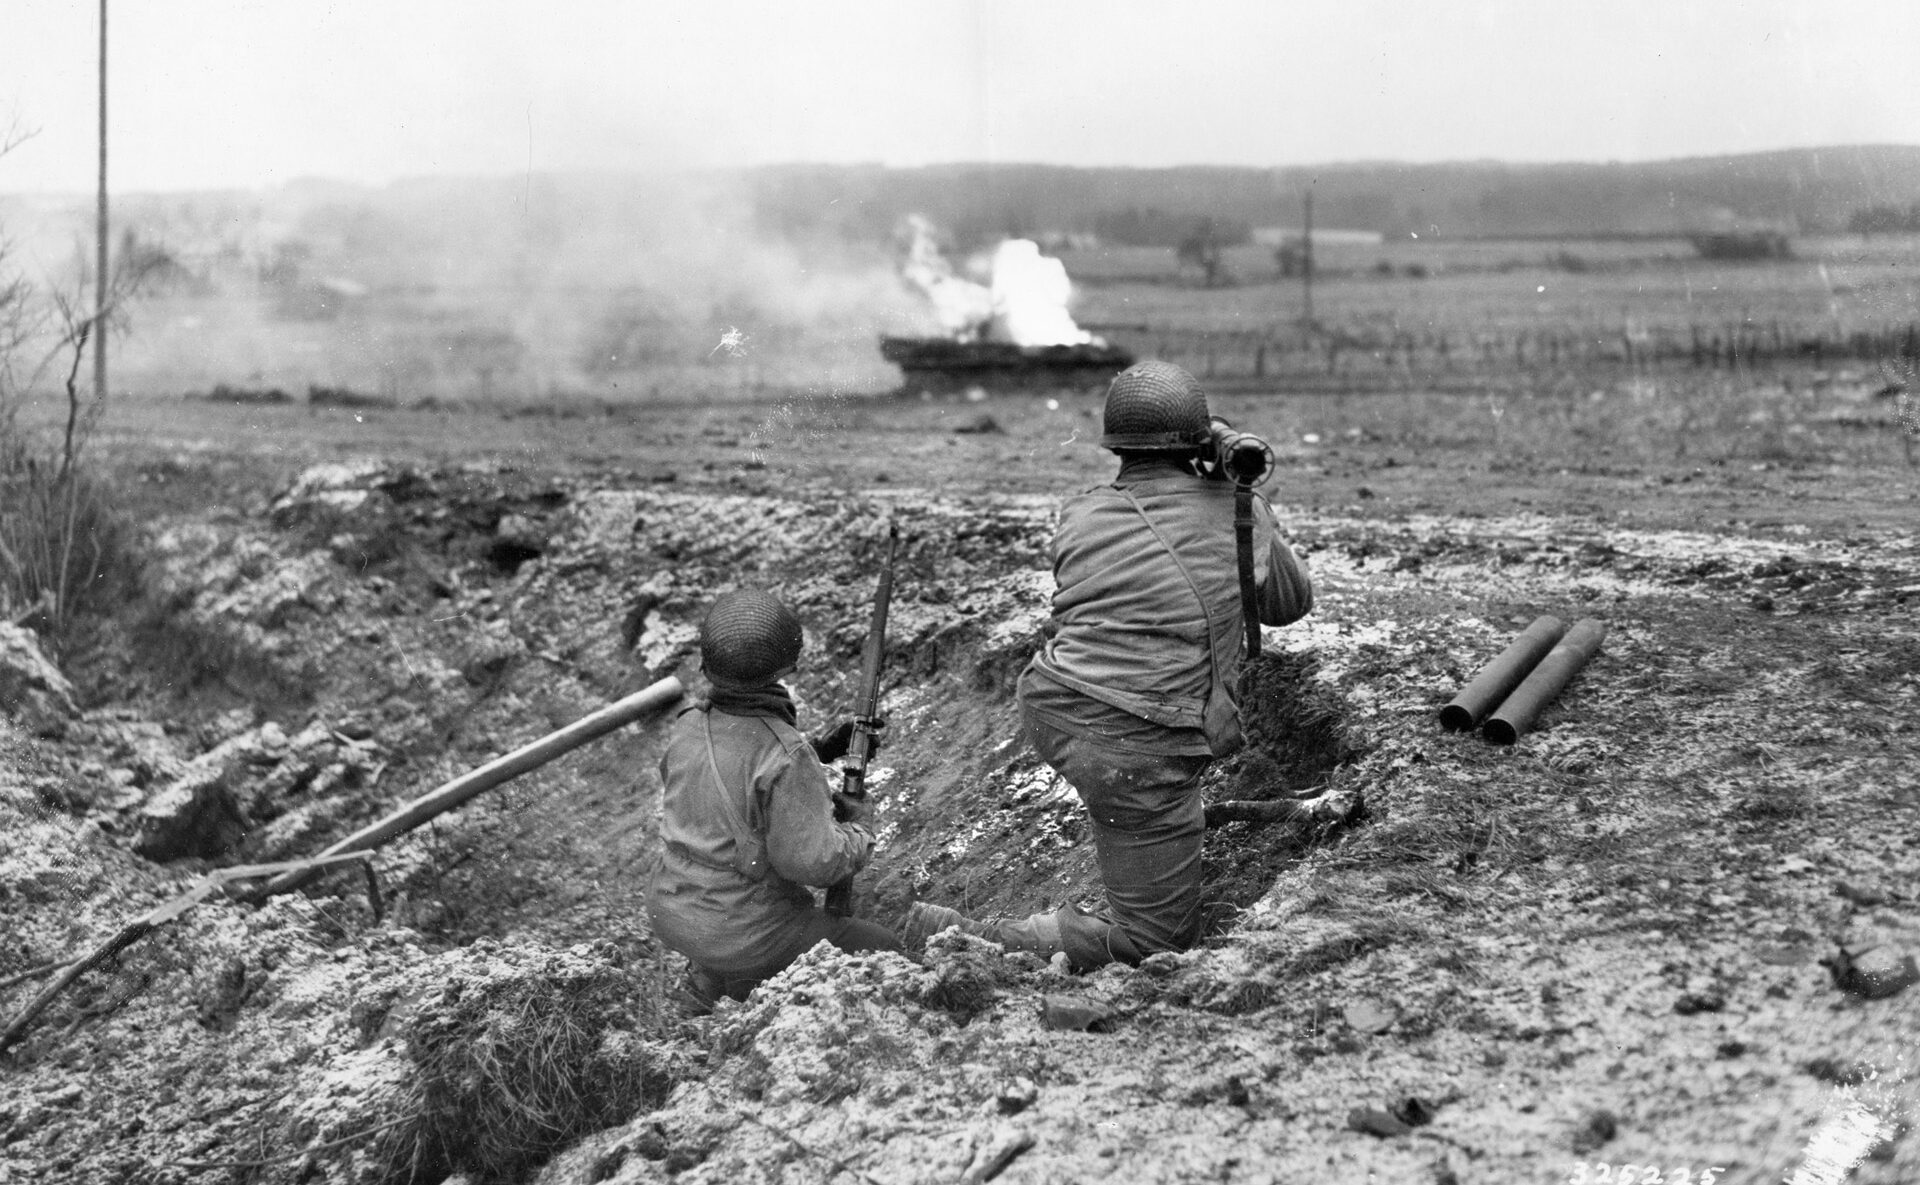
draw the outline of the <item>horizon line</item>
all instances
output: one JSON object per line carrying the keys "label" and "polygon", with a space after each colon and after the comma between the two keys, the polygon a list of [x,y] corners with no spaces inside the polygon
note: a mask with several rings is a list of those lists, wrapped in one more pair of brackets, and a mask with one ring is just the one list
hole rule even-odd
{"label": "horizon line", "polygon": [[[1359,158],[1298,164],[1236,164],[1198,161],[1163,165],[1099,164],[1064,164],[1040,160],[959,160],[901,164],[872,161],[792,160],[748,164],[668,166],[648,169],[566,168],[402,174],[381,181],[306,173],[278,181],[239,184],[139,187],[109,191],[123,197],[263,192],[304,186],[348,188],[375,191],[437,181],[516,181],[534,177],[592,177],[597,178],[707,176],[788,170],[873,170],[902,173],[946,170],[1051,169],[1066,172],[1115,172],[1160,173],[1201,170],[1278,174],[1359,169],[1500,168],[1518,170],[1581,168],[1632,168],[1749,160],[1787,155],[1839,152],[1895,151],[1920,153],[1920,144],[1865,142],[1797,146],[1726,153],[1712,153],[1630,160],[1602,159],[1517,160],[1493,157],[1465,157],[1420,161],[1393,158]],[[92,188],[0,190],[0,199],[93,198]]]}

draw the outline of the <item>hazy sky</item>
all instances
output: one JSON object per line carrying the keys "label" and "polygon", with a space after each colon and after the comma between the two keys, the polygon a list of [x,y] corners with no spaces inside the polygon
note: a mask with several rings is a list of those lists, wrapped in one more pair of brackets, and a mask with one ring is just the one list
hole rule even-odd
{"label": "hazy sky", "polygon": [[[1150,0],[917,0],[652,3],[641,0],[114,0],[110,17],[113,187],[119,191],[267,185],[309,175],[378,183],[404,175],[799,161],[1007,161],[1158,166],[1185,163],[1284,165],[1367,159],[1635,160],[1846,143],[1920,143],[1920,3],[1915,0]],[[0,161],[0,192],[91,189],[94,175],[96,0],[0,0],[0,116],[39,133]]]}

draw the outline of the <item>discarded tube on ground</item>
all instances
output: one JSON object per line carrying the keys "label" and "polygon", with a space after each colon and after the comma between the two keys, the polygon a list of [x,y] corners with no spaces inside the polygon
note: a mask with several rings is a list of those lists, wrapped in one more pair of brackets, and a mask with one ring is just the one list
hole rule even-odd
{"label": "discarded tube on ground", "polygon": [[1518,686],[1567,631],[1565,624],[1550,614],[1537,618],[1498,656],[1483,667],[1470,682],[1440,713],[1440,724],[1450,729],[1465,731],[1478,724]]}
{"label": "discarded tube on ground", "polygon": [[1530,728],[1542,709],[1556,697],[1593,656],[1607,632],[1606,623],[1588,617],[1577,622],[1483,725],[1483,736],[1497,744],[1512,744]]}

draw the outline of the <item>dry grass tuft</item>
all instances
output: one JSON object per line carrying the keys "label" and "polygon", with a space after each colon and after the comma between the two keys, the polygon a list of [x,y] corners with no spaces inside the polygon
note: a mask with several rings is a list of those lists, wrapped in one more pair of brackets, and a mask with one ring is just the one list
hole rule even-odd
{"label": "dry grass tuft", "polygon": [[1813,787],[1807,782],[1789,777],[1769,777],[1765,780],[1746,787],[1733,803],[1733,814],[1739,818],[1756,821],[1791,821],[1809,818],[1816,812],[1818,802]]}
{"label": "dry grass tuft", "polygon": [[1282,981],[1307,977],[1342,965],[1374,951],[1431,939],[1431,934],[1412,922],[1391,916],[1376,916],[1360,919],[1346,931],[1315,942],[1289,956],[1280,975]]}
{"label": "dry grass tuft", "polygon": [[63,633],[75,617],[85,613],[109,611],[131,599],[140,582],[136,532],[104,483],[82,469],[59,471],[19,448],[20,441],[0,431],[0,611],[9,618],[38,604],[56,633]]}
{"label": "dry grass tuft", "polygon": [[620,1123],[665,1099],[674,1078],[660,1038],[672,1022],[637,978],[617,965],[615,953],[577,949],[539,964],[453,979],[418,1006],[405,1035],[420,1084],[420,1111],[402,1180],[414,1175],[414,1165],[438,1164],[464,1170],[478,1182],[516,1182],[558,1149],[584,1134]]}
{"label": "dry grass tuft", "polygon": [[1226,776],[1235,786],[1229,797],[1247,799],[1274,797],[1279,793],[1299,794],[1320,782],[1332,770],[1358,756],[1359,749],[1349,732],[1347,701],[1336,688],[1317,678],[1320,663],[1312,654],[1266,651],[1246,664],[1242,674],[1240,700],[1247,745]]}
{"label": "dry grass tuft", "polygon": [[[1349,706],[1337,688],[1318,678],[1319,660],[1312,654],[1268,651],[1249,662],[1243,670],[1240,699],[1246,747],[1208,772],[1205,791],[1208,802],[1306,798],[1339,784],[1364,751],[1349,726]],[[1209,893],[1204,931],[1213,935],[1231,927],[1243,909],[1269,891],[1276,868],[1299,857],[1325,837],[1326,828],[1230,823],[1217,829],[1204,855]]]}

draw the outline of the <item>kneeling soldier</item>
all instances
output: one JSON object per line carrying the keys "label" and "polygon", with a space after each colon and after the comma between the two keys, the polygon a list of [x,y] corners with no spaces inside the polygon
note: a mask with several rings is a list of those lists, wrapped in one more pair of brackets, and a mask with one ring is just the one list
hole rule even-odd
{"label": "kneeling soldier", "polygon": [[656,937],[693,963],[691,991],[705,1005],[724,995],[739,1000],[823,939],[848,952],[902,949],[894,933],[874,923],[825,913],[806,886],[829,886],[860,871],[872,856],[871,804],[839,798],[832,790],[823,764],[844,754],[852,728],[844,725],[824,741],[811,742],[796,729],[796,707],[780,679],[794,672],[803,646],[802,626],[791,610],[771,594],[744,589],[722,595],[711,607],[701,627],[700,648],[711,696],[683,711],[675,722],[660,768],[663,785],[661,835],[663,850],[650,882],[648,907]]}
{"label": "kneeling soldier", "polygon": [[[1121,459],[1115,479],[1071,499],[1062,508],[1053,546],[1055,589],[1049,639],[1024,672],[1017,688],[1026,736],[1046,762],[1073,786],[1089,811],[1107,908],[1095,915],[1068,908],[1016,922],[976,923],[943,906],[917,902],[909,911],[907,933],[914,939],[951,925],[1045,957],[1062,951],[1080,969],[1188,947],[1199,937],[1204,813],[1198,781],[1211,762],[1243,746],[1236,698],[1245,634],[1236,556],[1234,485],[1195,466],[1211,450],[1213,422],[1197,381],[1179,366],[1149,360],[1116,376],[1105,399],[1103,445]],[[1252,495],[1255,610],[1262,624],[1287,625],[1312,610],[1312,589],[1303,566],[1283,538],[1266,499]]]}

